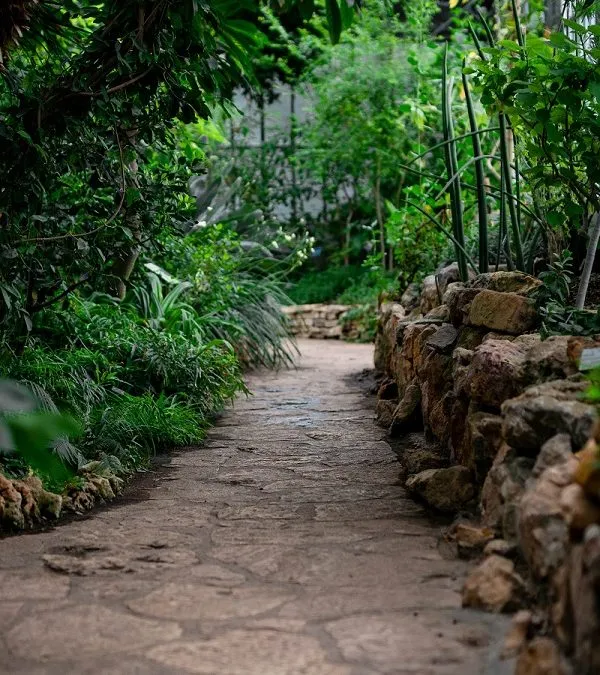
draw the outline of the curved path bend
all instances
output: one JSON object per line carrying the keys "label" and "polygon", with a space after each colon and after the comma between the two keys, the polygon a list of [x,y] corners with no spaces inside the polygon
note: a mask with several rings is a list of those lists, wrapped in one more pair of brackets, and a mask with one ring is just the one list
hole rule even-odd
{"label": "curved path bend", "polygon": [[238,402],[210,434],[206,446],[174,454],[167,467],[147,476],[144,489],[133,489],[115,504],[48,532],[0,540],[0,672],[4,675],[156,675],[197,673],[215,675],[468,675],[509,672],[495,657],[506,625],[501,618],[461,610],[458,590],[467,568],[461,561],[442,559],[436,547],[438,530],[399,485],[398,466],[382,432],[373,423],[373,402],[358,385],[357,374],[371,365],[372,349],[368,346],[316,341],[303,342],[299,369],[251,376],[249,384],[255,396]]}

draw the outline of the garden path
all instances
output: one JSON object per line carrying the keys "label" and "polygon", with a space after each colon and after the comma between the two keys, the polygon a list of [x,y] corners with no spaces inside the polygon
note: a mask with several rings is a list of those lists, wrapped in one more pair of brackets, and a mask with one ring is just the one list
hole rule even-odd
{"label": "garden path", "polygon": [[253,375],[248,383],[256,395],[238,402],[211,433],[205,447],[175,453],[166,467],[153,472],[115,504],[47,532],[0,540],[0,673],[14,675],[156,675],[198,673],[221,675],[464,675],[509,673],[509,664],[495,660],[506,627],[502,618],[459,609],[459,588],[467,566],[461,561],[443,559],[435,545],[439,531],[405,492],[398,478],[399,468],[382,431],[373,424],[373,402],[359,382],[358,374],[372,363],[370,346],[314,341],[300,344],[303,354],[298,370]]}

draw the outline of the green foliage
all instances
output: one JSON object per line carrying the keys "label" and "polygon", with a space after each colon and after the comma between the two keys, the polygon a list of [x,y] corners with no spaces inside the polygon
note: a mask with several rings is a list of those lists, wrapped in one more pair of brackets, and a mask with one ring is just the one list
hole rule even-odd
{"label": "green foliage", "polygon": [[222,342],[213,341],[202,345],[190,343],[183,334],[150,328],[126,308],[115,308],[87,301],[79,301],[75,310],[60,317],[78,335],[73,344],[59,349],[33,345],[18,359],[7,359],[2,367],[11,377],[35,384],[47,402],[60,401],[65,411],[83,422],[85,433],[69,456],[63,451],[61,457],[75,468],[92,460],[102,460],[110,467],[125,471],[143,465],[151,455],[160,449],[200,440],[211,415],[239,391],[244,391],[238,362],[229,346]]}
{"label": "green foliage", "polygon": [[23,472],[28,466],[46,479],[48,485],[60,487],[72,478],[72,473],[59,456],[51,451],[52,447],[59,450],[68,444],[67,436],[78,436],[81,432],[79,424],[71,417],[60,413],[56,410],[45,411],[27,388],[10,381],[2,380],[0,384],[0,460],[7,463],[12,470]]}
{"label": "green foliage", "polygon": [[[419,182],[418,176],[409,171],[400,173],[402,159],[421,151],[432,137],[435,122],[439,117],[438,106],[434,104],[436,85],[432,75],[441,55],[439,47],[429,39],[420,42],[402,37],[402,26],[386,4],[377,2],[365,7],[358,22],[343,36],[339,45],[324,50],[320,59],[305,77],[314,103],[311,119],[300,131],[298,160],[323,188],[330,220],[314,226],[314,235],[319,245],[325,245],[329,251],[340,251],[344,257],[355,258],[365,244],[374,242],[381,255],[381,264],[391,269],[394,265],[394,242],[390,242],[386,229],[386,202],[398,206],[401,189]],[[426,12],[424,17],[413,19],[428,23],[432,16]]]}
{"label": "green foliage", "polygon": [[[510,118],[528,161],[523,173],[532,189],[545,196],[544,205],[549,223],[554,226],[577,219],[588,205],[598,210],[600,206],[598,191],[599,170],[595,143],[600,125],[600,105],[597,95],[598,54],[595,45],[597,26],[587,28],[576,22],[568,22],[575,34],[573,39],[562,32],[552,33],[548,38],[530,34],[521,46],[508,40],[500,41],[497,46],[486,50],[486,60],[474,63],[483,103],[491,109],[502,111]],[[589,48],[582,48],[581,43],[587,44]]]}
{"label": "green foliage", "polygon": [[357,332],[356,336],[352,338],[352,341],[366,343],[374,342],[377,330],[377,324],[378,318],[377,313],[372,305],[367,304],[353,308],[343,315],[342,320],[342,324],[352,324],[352,328]]}
{"label": "green foliage", "polygon": [[150,394],[135,396],[124,394],[109,396],[104,407],[93,409],[91,425],[100,457],[117,457],[121,466],[129,464],[144,463],[148,456],[170,447],[197,444],[203,441],[206,423],[198,423],[202,412],[198,407],[175,396],[168,397],[163,394],[156,397]]}
{"label": "green foliage", "polygon": [[586,402],[600,404],[600,368],[594,368],[588,373],[586,375],[589,382],[589,387],[585,392],[583,397]]}
{"label": "green foliage", "polygon": [[[243,242],[230,226],[221,225],[200,230],[182,240],[170,238],[165,240],[161,261],[169,272],[191,281],[185,298],[198,314],[202,339],[224,340],[232,345],[237,355],[246,365],[257,366],[279,367],[291,363],[295,352],[289,331],[280,307],[290,302],[283,290],[284,282],[290,272],[305,259],[307,241],[298,241],[281,233],[269,233],[274,239],[263,244],[256,242]],[[285,243],[294,245],[286,253],[282,250]]]}
{"label": "green foliage", "polygon": [[334,302],[358,280],[365,276],[365,269],[357,265],[343,267],[331,267],[318,271],[314,270],[305,272],[289,291],[289,297],[296,304],[308,304]]}
{"label": "green foliage", "polygon": [[570,305],[569,301],[574,273],[572,266],[572,254],[566,249],[550,263],[548,270],[539,275],[544,284],[537,290],[535,295],[537,307],[542,321],[540,331],[543,338],[553,335],[596,335],[600,330],[600,311],[580,310]]}
{"label": "green foliage", "polygon": [[554,260],[550,264],[548,270],[541,273],[539,277],[543,284],[536,293],[536,300],[540,306],[544,306],[550,303],[556,303],[564,306],[567,304],[571,290],[571,285],[573,277],[572,256],[571,251],[565,250],[560,255],[556,255]]}
{"label": "green foliage", "polygon": [[[268,67],[266,35],[284,31],[275,14],[284,12],[287,23],[298,26],[314,14],[314,4],[292,0],[282,3],[151,0],[93,2],[33,3],[23,0],[24,13],[0,4],[0,261],[0,367],[4,376],[23,382],[35,393],[37,408],[22,414],[1,414],[0,430],[10,441],[0,463],[13,472],[34,470],[59,484],[89,460],[121,473],[143,466],[152,454],[169,446],[200,442],[212,416],[238,393],[247,391],[241,379],[243,365],[277,366],[291,362],[294,353],[280,305],[288,301],[281,288],[286,274],[305,257],[307,239],[296,240],[285,255],[272,253],[286,238],[278,227],[263,227],[263,238],[241,239],[252,227],[256,235],[265,219],[255,210],[230,208],[245,186],[242,179],[229,183],[229,175],[201,177],[211,167],[204,140],[224,141],[216,125],[208,121],[216,109],[227,110],[235,87],[257,85],[254,68]],[[353,10],[345,0],[331,0],[327,5],[331,36],[335,41],[352,20]],[[74,418],[83,430],[75,446],[72,441]],[[279,58],[279,72],[294,53],[292,48]]]}
{"label": "green foliage", "polygon": [[[478,47],[479,58],[472,60],[465,72],[472,73],[483,103],[491,116],[498,116],[501,129],[501,165],[506,194],[505,208],[510,216],[513,250],[517,267],[531,269],[538,240],[545,239],[548,248],[560,246],[588,227],[592,215],[600,209],[596,139],[600,122],[600,106],[597,94],[598,64],[598,26],[585,26],[583,19],[596,13],[596,3],[573,2],[570,7],[575,19],[564,21],[557,31],[541,35],[530,29],[526,31],[516,3],[512,3],[512,28],[515,40],[510,34],[495,42],[491,37],[486,48]],[[514,135],[516,151],[514,165],[515,193],[511,176],[507,131],[510,127]],[[582,258],[579,254],[575,262],[578,269]],[[582,306],[586,288],[580,293]],[[588,262],[593,264],[593,254]]]}

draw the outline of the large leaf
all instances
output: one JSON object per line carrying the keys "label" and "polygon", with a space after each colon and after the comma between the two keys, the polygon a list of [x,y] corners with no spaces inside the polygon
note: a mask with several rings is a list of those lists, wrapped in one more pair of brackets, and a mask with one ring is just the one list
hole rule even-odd
{"label": "large leaf", "polygon": [[[36,472],[50,478],[55,482],[64,482],[71,477],[72,473],[50,449],[52,443],[58,439],[71,435],[78,435],[81,431],[80,426],[74,419],[59,413],[43,412],[32,412],[5,416],[0,422],[8,431],[13,444],[13,450]],[[4,435],[5,441],[8,436]]]}
{"label": "large leaf", "polygon": [[[335,45],[339,40],[341,34],[343,22],[342,21],[342,14],[339,6],[337,0],[326,0],[326,13],[330,38]],[[340,1],[345,2],[345,0]]]}

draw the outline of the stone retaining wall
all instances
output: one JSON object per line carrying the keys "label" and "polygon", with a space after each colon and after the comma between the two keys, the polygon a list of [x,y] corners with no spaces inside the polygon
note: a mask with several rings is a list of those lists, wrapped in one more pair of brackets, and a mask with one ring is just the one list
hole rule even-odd
{"label": "stone retaining wall", "polygon": [[[455,513],[477,504],[481,520],[476,526],[455,525],[448,536],[459,553],[487,554],[465,585],[463,604],[498,611],[511,611],[531,601],[542,587],[549,600],[543,606],[544,620],[534,613],[516,615],[513,638],[522,636],[514,650],[518,657],[517,673],[568,673],[567,654],[581,675],[600,673],[600,642],[590,635],[600,635],[600,454],[597,443],[600,438],[597,407],[581,399],[589,384],[577,368],[583,348],[600,346],[600,341],[562,335],[544,340],[536,333],[537,317],[532,295],[541,283],[535,278],[513,271],[482,275],[461,284],[454,265],[425,280],[423,289],[410,288],[400,301],[381,304],[375,355],[376,367],[387,375],[378,391],[377,418],[394,437],[425,430],[425,442],[402,444],[400,460],[406,468],[408,489],[435,509]],[[530,578],[521,578],[515,571],[514,557],[525,563]],[[543,660],[551,659],[553,670],[536,669]]]}
{"label": "stone retaining wall", "polygon": [[353,339],[353,327],[352,322],[342,322],[344,315],[353,308],[352,306],[333,304],[307,304],[303,305],[286,306],[281,309],[289,317],[292,333],[299,338],[323,339]]}

